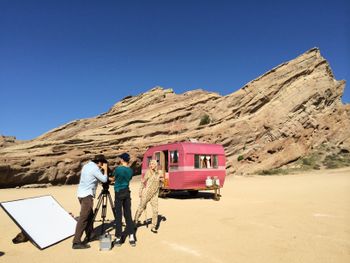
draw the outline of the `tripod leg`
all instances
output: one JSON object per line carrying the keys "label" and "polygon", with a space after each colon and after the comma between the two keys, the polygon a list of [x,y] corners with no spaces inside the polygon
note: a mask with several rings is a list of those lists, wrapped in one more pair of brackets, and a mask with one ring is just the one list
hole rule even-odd
{"label": "tripod leg", "polygon": [[116,214],[114,204],[110,193],[108,191],[108,197],[110,204],[114,217],[115,220],[116,218]]}
{"label": "tripod leg", "polygon": [[90,222],[89,223],[89,227],[86,229],[91,229],[92,232],[91,233],[87,233],[86,240],[88,241],[90,238],[94,228],[93,227],[96,217],[101,206],[103,200],[101,199],[103,199],[102,192],[98,197],[98,202],[95,208],[93,213],[93,217],[92,217]]}
{"label": "tripod leg", "polygon": [[102,193],[101,193],[98,198],[98,202],[95,209],[94,210],[94,215],[92,219],[92,225],[95,220],[101,205],[103,200],[102,200],[103,198]]}
{"label": "tripod leg", "polygon": [[107,210],[107,195],[105,194],[103,194],[102,209],[101,217],[102,219],[101,236],[104,232],[105,221]]}

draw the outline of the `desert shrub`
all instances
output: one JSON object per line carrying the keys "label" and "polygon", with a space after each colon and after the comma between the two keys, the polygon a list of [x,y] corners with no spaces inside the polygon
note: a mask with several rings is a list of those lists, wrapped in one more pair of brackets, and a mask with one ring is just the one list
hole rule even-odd
{"label": "desert shrub", "polygon": [[350,154],[346,153],[344,154],[335,154],[327,155],[324,160],[323,163],[327,169],[332,169],[339,168],[347,166],[350,166]]}
{"label": "desert shrub", "polygon": [[318,164],[315,164],[312,168],[315,170],[320,170],[321,168],[322,167]]}
{"label": "desert shrub", "polygon": [[237,161],[240,161],[244,159],[245,158],[241,155],[240,155],[237,157]]}
{"label": "desert shrub", "polygon": [[284,174],[288,174],[288,170],[283,169],[279,168],[275,168],[273,169],[267,170],[263,170],[259,172],[258,173],[258,174],[263,175],[271,175]]}
{"label": "desert shrub", "polygon": [[304,158],[306,159],[302,159],[302,161],[303,165],[307,165],[308,166],[312,165],[312,160],[309,158]]}
{"label": "desert shrub", "polygon": [[210,121],[210,116],[207,114],[206,114],[201,117],[199,125],[202,126],[200,125],[204,125],[209,124],[211,120]]}
{"label": "desert shrub", "polygon": [[294,163],[298,166],[297,170],[304,171],[306,171],[312,169],[320,169],[320,164],[322,157],[323,156],[320,156],[318,152],[315,152],[301,158],[297,161]]}

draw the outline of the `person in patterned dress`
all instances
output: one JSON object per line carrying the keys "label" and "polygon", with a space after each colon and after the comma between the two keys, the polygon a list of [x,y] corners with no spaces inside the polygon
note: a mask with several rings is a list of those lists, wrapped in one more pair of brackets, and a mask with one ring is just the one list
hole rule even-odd
{"label": "person in patterned dress", "polygon": [[137,223],[139,222],[139,218],[146,208],[147,204],[150,203],[152,208],[152,226],[151,230],[153,233],[157,233],[157,227],[156,229],[157,224],[158,214],[158,199],[159,189],[164,179],[162,171],[158,171],[158,164],[156,160],[151,160],[149,164],[149,168],[143,178],[141,178],[141,184],[139,192],[140,199],[140,203],[135,215],[134,221]]}

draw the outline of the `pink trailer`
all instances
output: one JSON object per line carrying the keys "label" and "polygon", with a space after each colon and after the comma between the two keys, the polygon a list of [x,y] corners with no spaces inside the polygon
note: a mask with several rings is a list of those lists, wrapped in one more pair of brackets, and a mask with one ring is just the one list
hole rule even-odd
{"label": "pink trailer", "polygon": [[195,194],[200,190],[207,190],[212,189],[205,184],[208,177],[216,179],[218,189],[222,188],[224,184],[226,174],[225,167],[225,161],[226,161],[224,149],[221,145],[204,143],[190,142],[177,142],[151,147],[145,152],[142,165],[142,177],[148,168],[148,165],[151,159],[156,159],[159,165],[159,169],[163,170],[165,177],[165,182],[160,192],[168,192],[172,190],[188,190],[190,193]]}

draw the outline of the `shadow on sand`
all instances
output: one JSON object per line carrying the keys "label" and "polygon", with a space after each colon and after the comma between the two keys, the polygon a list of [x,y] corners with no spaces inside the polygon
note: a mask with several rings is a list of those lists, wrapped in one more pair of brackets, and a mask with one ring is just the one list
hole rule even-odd
{"label": "shadow on sand", "polygon": [[[151,224],[152,219],[150,218],[145,219],[142,223],[138,223],[137,228],[137,229],[141,227],[146,227],[148,228]],[[168,219],[166,217],[162,215],[158,215],[157,226],[156,224],[156,229],[159,230],[162,223],[163,220],[164,222]]]}
{"label": "shadow on sand", "polygon": [[214,193],[206,192],[200,192],[193,194],[192,194],[187,191],[173,191],[163,196],[165,197],[160,197],[164,199],[170,198],[173,199],[178,199],[182,200],[187,199],[214,199]]}
{"label": "shadow on sand", "polygon": [[[103,234],[108,234],[106,233],[112,234],[113,231],[115,231],[115,224],[114,220],[109,220],[103,224],[102,223],[99,225],[94,227],[92,234],[90,238],[89,242],[98,241]],[[99,222],[98,220],[97,222]]]}

